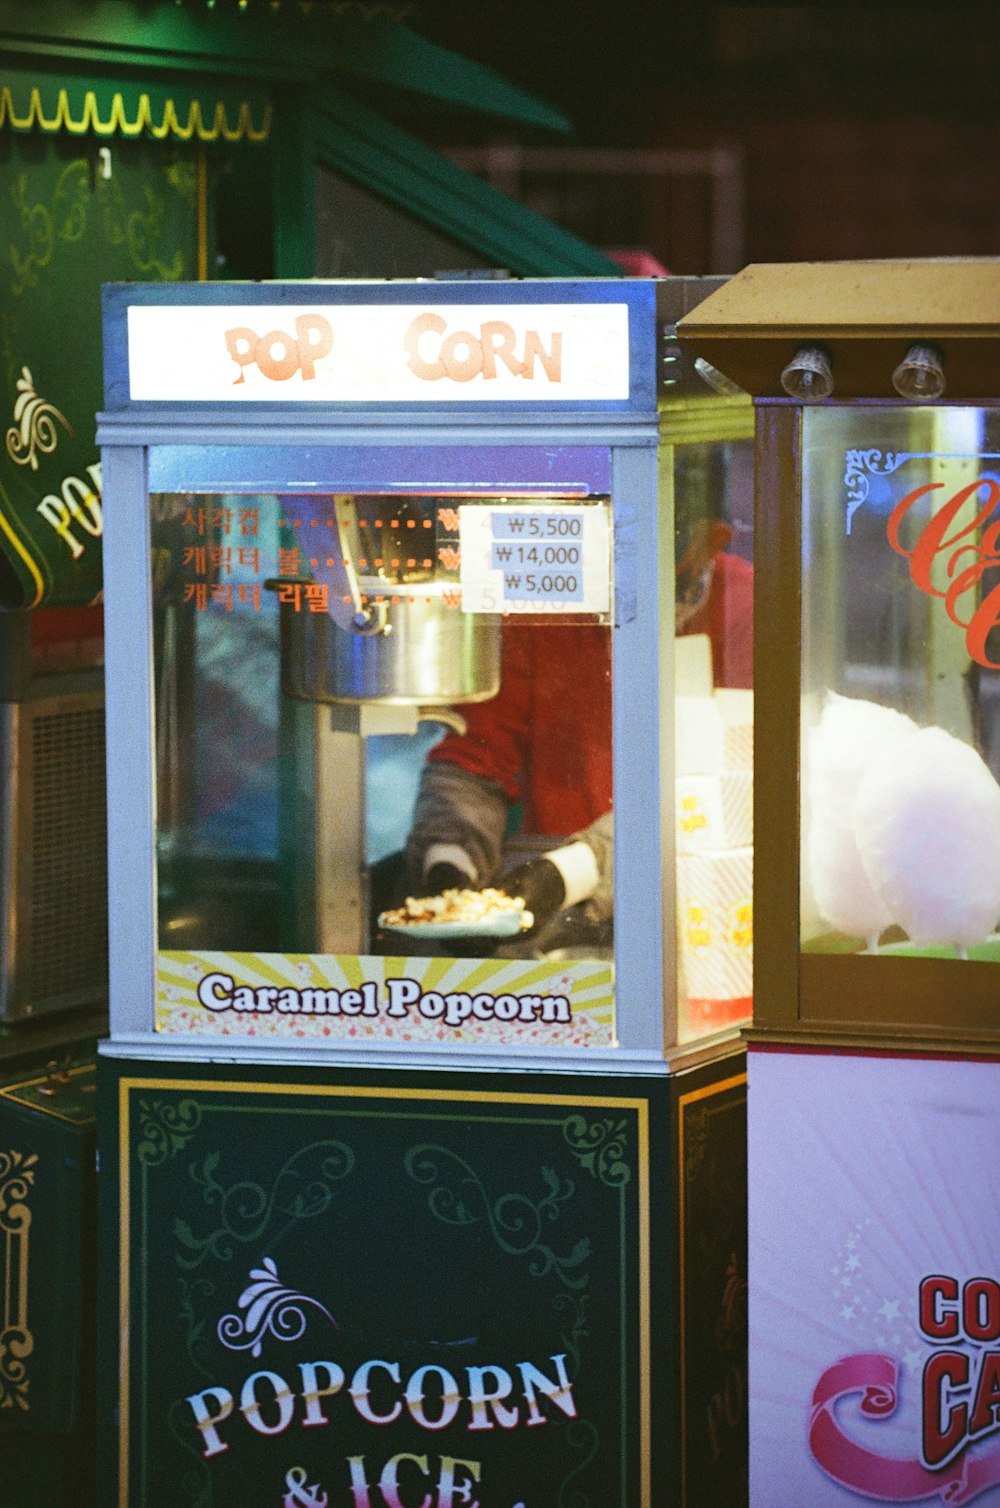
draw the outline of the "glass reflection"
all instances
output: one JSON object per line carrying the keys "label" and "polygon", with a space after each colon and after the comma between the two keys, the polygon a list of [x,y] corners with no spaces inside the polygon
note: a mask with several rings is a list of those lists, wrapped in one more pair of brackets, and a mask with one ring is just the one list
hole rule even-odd
{"label": "glass reflection", "polygon": [[990,959],[1000,956],[1000,727],[998,723],[1000,584],[1000,437],[996,416],[976,409],[827,409],[804,415],[802,945],[810,951],[868,951],[882,954]]}

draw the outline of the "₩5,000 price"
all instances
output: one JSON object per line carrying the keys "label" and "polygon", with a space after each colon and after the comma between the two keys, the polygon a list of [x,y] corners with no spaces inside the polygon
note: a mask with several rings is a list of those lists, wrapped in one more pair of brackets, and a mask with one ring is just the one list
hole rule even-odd
{"label": "\u20a95,000 price", "polygon": [[537,599],[568,601],[582,601],[583,584],[581,575],[572,573],[550,573],[503,571],[504,599],[510,601]]}

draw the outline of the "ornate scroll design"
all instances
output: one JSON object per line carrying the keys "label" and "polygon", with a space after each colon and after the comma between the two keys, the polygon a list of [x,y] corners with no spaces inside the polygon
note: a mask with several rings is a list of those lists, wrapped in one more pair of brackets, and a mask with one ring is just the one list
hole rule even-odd
{"label": "ornate scroll design", "polygon": [[55,231],[51,214],[43,204],[28,202],[28,175],[24,174],[17,179],[11,189],[14,209],[27,243],[27,250],[22,253],[12,243],[7,250],[13,273],[11,291],[17,297],[37,283],[39,271],[51,261],[54,247]]}
{"label": "ornate scroll design", "polygon": [[867,498],[869,491],[869,476],[874,475],[891,475],[903,461],[910,458],[909,453],[897,453],[873,448],[867,450],[853,449],[846,451],[844,481],[848,500],[845,533],[850,534],[854,514]]}
{"label": "ornate scroll design", "polygon": [[279,1341],[288,1342],[299,1339],[305,1332],[307,1321],[304,1310],[307,1305],[317,1308],[338,1331],[337,1322],[321,1302],[281,1283],[274,1260],[265,1256],[261,1268],[250,1269],[250,1283],[240,1295],[236,1306],[246,1314],[228,1313],[218,1321],[217,1332],[220,1341],[228,1350],[249,1350],[254,1358],[260,1357],[264,1337],[269,1334]]}
{"label": "ornate scroll design", "polygon": [[403,1159],[406,1172],[413,1181],[430,1187],[427,1204],[436,1219],[452,1225],[473,1225],[484,1219],[498,1247],[509,1255],[529,1258],[529,1273],[539,1278],[553,1272],[567,1290],[581,1290],[589,1284],[589,1275],[581,1269],[591,1255],[591,1241],[584,1236],[567,1253],[559,1254],[542,1239],[545,1224],[559,1219],[560,1208],[575,1192],[573,1181],[561,1179],[551,1167],[539,1169],[548,1193],[538,1200],[521,1193],[508,1193],[493,1199],[472,1167],[455,1152],[440,1146],[425,1144],[410,1148]]}
{"label": "ornate scroll design", "polygon": [[85,234],[91,197],[88,180],[88,164],[83,158],[67,164],[59,176],[49,204],[29,198],[29,174],[22,174],[15,180],[12,190],[13,204],[27,248],[22,252],[12,243],[7,250],[12,270],[11,292],[16,296],[37,285],[40,272],[51,263],[58,241],[76,242]]}
{"label": "ornate scroll design", "polygon": [[565,1442],[573,1452],[580,1455],[581,1459],[574,1465],[561,1484],[558,1494],[556,1508],[591,1508],[593,1499],[578,1486],[570,1486],[594,1459],[598,1451],[600,1440],[596,1426],[588,1419],[579,1418],[569,1424],[564,1433]]}
{"label": "ornate scroll design", "polygon": [[155,253],[162,237],[165,202],[146,185],[144,189],[145,211],[135,210],[127,216],[126,241],[129,257],[137,272],[147,279],[158,281],[179,281],[184,271],[184,254],[178,249],[169,265],[158,258]]}
{"label": "ornate scroll design", "polygon": [[139,1100],[139,1117],[140,1139],[137,1149],[137,1156],[140,1163],[148,1167],[159,1165],[184,1148],[200,1127],[202,1118],[201,1108],[192,1099],[185,1099],[175,1105],[158,1101],[152,1102]]}
{"label": "ornate scroll design", "polygon": [[587,1323],[587,1307],[590,1295],[586,1293],[569,1293],[564,1291],[556,1295],[551,1304],[556,1313],[564,1316],[563,1322],[566,1327],[561,1334],[562,1342],[575,1370],[579,1372],[582,1355],[582,1342],[589,1334]]}
{"label": "ornate scroll design", "polygon": [[572,1114],[563,1122],[563,1133],[567,1144],[582,1166],[603,1183],[612,1188],[623,1188],[631,1181],[632,1171],[625,1159],[626,1151],[627,1122],[623,1119],[617,1120],[606,1118],[589,1122],[582,1114]]}
{"label": "ornate scroll design", "polygon": [[709,1150],[709,1136],[712,1107],[703,1101],[681,1108],[684,1119],[684,1176],[689,1181],[697,1174]]}
{"label": "ornate scroll design", "polygon": [[[215,1293],[215,1284],[202,1275],[189,1278],[179,1275],[180,1301],[177,1315],[183,1327],[186,1351],[193,1368],[211,1382],[215,1381],[215,1347],[208,1344],[209,1335],[215,1336],[210,1323],[201,1313],[202,1301],[208,1302]],[[180,1448],[192,1458],[179,1472],[177,1477],[178,1499],[190,1508],[211,1508],[213,1501],[213,1487],[208,1466],[202,1455],[199,1442],[191,1438],[194,1433],[190,1427],[190,1407],[185,1399],[177,1398],[171,1404],[167,1415],[170,1432]]]}
{"label": "ornate scroll design", "polygon": [[349,1175],[355,1166],[355,1153],[344,1143],[324,1139],[301,1148],[283,1164],[270,1189],[252,1180],[240,1180],[227,1187],[216,1178],[222,1155],[215,1150],[189,1169],[190,1178],[201,1187],[203,1204],[219,1207],[219,1224],[214,1228],[199,1236],[185,1220],[175,1219],[173,1229],[180,1249],[177,1258],[179,1266],[192,1271],[210,1257],[220,1261],[231,1260],[236,1246],[260,1240],[276,1216],[297,1221],[314,1218],[329,1208],[335,1196],[334,1184]]}
{"label": "ornate scroll design", "polygon": [[0,1151],[0,1236],[4,1237],[0,1251],[6,1250],[7,1269],[0,1268],[0,1293],[4,1300],[0,1312],[0,1410],[16,1407],[27,1413],[30,1409],[27,1361],[34,1349],[34,1340],[28,1321],[29,1234],[33,1216],[27,1202],[35,1181],[37,1154]]}
{"label": "ornate scroll design", "polygon": [[727,1266],[719,1313],[715,1325],[715,1341],[720,1352],[730,1354],[746,1344],[747,1327],[748,1285],[746,1277],[742,1275],[742,1265],[736,1252],[731,1252]]}
{"label": "ornate scroll design", "polygon": [[38,453],[51,454],[58,444],[57,420],[71,437],[75,438],[73,429],[62,413],[35,391],[31,370],[25,365],[16,384],[17,393],[13,413],[14,422],[5,435],[7,454],[16,465],[29,465],[34,472],[39,468]]}
{"label": "ornate scroll design", "polygon": [[[60,243],[79,242],[87,232],[91,215],[99,216],[101,234],[109,246],[124,246],[136,274],[148,280],[176,281],[184,275],[184,253],[177,249],[168,262],[162,257],[167,200],[148,184],[143,187],[143,207],[129,209],[118,179],[99,179],[93,190],[90,183],[88,162],[82,158],[69,163],[60,174],[48,204],[31,196],[29,175],[21,174],[14,183],[12,197],[20,232],[21,247],[12,243],[7,251],[12,270],[11,292],[17,297],[38,284],[40,273],[50,266]],[[197,178],[190,164],[176,164],[166,172],[171,190],[191,204],[197,192]]]}
{"label": "ornate scroll design", "polygon": [[206,1345],[206,1324],[200,1313],[199,1300],[211,1298],[215,1292],[215,1284],[201,1275],[189,1279],[181,1275],[178,1280],[181,1297],[178,1312],[184,1331],[187,1354],[193,1366],[211,1379],[213,1373],[207,1364]]}

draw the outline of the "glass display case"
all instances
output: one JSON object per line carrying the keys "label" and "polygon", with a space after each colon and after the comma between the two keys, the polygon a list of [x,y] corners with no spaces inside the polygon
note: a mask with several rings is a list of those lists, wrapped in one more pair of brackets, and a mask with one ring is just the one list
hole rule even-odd
{"label": "glass display case", "polygon": [[661,407],[661,501],[673,518],[675,573],[674,714],[677,996],[678,1041],[690,1043],[746,1023],[752,1016],[753,974],[753,413],[749,400],[715,394],[697,373],[691,372],[686,393],[666,398]]}
{"label": "glass display case", "polygon": [[[216,1022],[232,1033],[238,1011],[257,1037],[295,1017],[300,1040],[376,1035],[381,1017],[386,1041],[503,1041],[511,1034],[608,1043],[611,1014],[613,843],[601,855],[602,906],[570,894],[544,918],[533,911],[531,861],[554,851],[571,884],[581,860],[597,867],[596,848],[559,842],[610,816],[613,780],[609,498],[547,491],[522,495],[397,493],[151,494],[151,523],[171,513],[175,542],[164,592],[153,585],[156,706],[158,1028],[183,1033]],[[200,962],[224,943],[226,954],[258,956],[252,980],[229,964],[204,974]],[[461,987],[474,968],[479,990]]]}
{"label": "glass display case", "polygon": [[100,424],[107,466],[108,609],[117,695],[110,821],[112,867],[134,893],[129,921],[113,920],[114,1034],[229,1045],[587,1053],[652,1056],[729,1032],[749,1016],[751,995],[752,611],[749,403],[717,392],[665,346],[657,417],[658,330],[670,323],[679,280],[655,285],[507,283],[248,285],[106,292],[108,409]]}
{"label": "glass display case", "polygon": [[757,398],[758,615],[768,629],[758,657],[758,1027],[993,1042],[1000,1038],[993,965],[1000,953],[1000,748],[998,744],[1000,427],[990,359],[998,310],[996,269],[993,263],[950,261],[749,268],[688,317],[683,338]]}

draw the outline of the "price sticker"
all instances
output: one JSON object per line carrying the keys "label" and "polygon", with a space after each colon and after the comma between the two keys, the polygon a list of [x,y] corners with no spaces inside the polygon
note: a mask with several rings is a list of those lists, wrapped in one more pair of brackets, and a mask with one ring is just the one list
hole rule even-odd
{"label": "price sticker", "polygon": [[474,612],[568,612],[607,613],[610,602],[610,512],[608,504],[585,506],[465,506],[460,508],[462,609]]}

